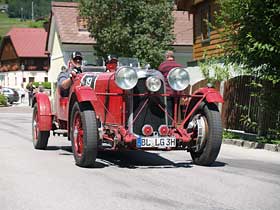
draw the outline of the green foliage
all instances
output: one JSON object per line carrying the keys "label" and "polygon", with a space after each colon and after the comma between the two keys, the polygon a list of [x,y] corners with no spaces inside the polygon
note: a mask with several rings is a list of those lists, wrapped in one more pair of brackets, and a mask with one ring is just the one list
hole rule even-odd
{"label": "green foliage", "polygon": [[280,138],[276,139],[275,139],[268,137],[258,137],[257,140],[258,143],[267,144],[276,144],[280,145]]}
{"label": "green foliage", "polygon": [[220,81],[228,80],[230,77],[230,68],[233,68],[229,65],[226,65],[222,64],[220,60],[215,58],[208,58],[205,56],[204,55],[204,60],[199,62],[198,64],[203,75],[210,83],[215,84],[215,82]]}
{"label": "green foliage", "polygon": [[223,35],[228,41],[227,45],[224,46],[229,59],[235,62],[240,63],[248,67],[249,73],[259,77],[269,79],[276,82],[280,80],[280,58],[280,43],[279,39],[280,35],[280,7],[279,0],[219,0],[221,10],[217,16],[218,27],[221,27],[225,29]]}
{"label": "green foliage", "polygon": [[29,20],[25,21],[21,21],[20,19],[16,18],[9,18],[7,14],[5,13],[0,13],[0,20],[1,24],[0,25],[0,40],[1,42],[1,37],[4,37],[9,30],[13,27],[21,27],[26,28],[30,27],[35,28],[42,28],[44,23],[47,20],[33,21]]}
{"label": "green foliage", "polygon": [[31,21],[28,23],[28,27],[33,28],[43,28],[44,24],[47,20],[42,20],[38,21]]}
{"label": "green foliage", "polygon": [[20,21],[19,19],[15,18],[9,18],[7,14],[5,13],[0,13],[0,23],[1,21],[0,28],[0,36],[4,37],[9,30],[13,27],[28,27],[28,22],[26,21]]}
{"label": "green foliage", "polygon": [[115,54],[119,56],[131,57],[135,57],[139,58],[142,64],[148,63],[153,67],[157,67],[163,59],[163,54],[165,50],[169,49],[170,44],[174,41],[174,36],[172,32],[174,20],[172,14],[173,5],[172,1],[160,0],[81,0],[80,9],[81,15],[89,20],[89,30],[92,36],[96,39],[97,43],[95,47],[98,55],[103,57],[109,54]]}
{"label": "green foliage", "polygon": [[51,89],[51,83],[49,82],[33,82],[33,84],[37,89],[40,85],[43,86],[44,89]]}
{"label": "green foliage", "polygon": [[0,105],[8,106],[7,105],[7,98],[2,94],[0,94]]}
{"label": "green foliage", "polygon": [[257,128],[258,125],[257,122],[253,121],[249,115],[241,115],[240,120],[241,123],[248,129],[253,128],[253,129]]}
{"label": "green foliage", "polygon": [[[32,18],[31,9],[32,5],[32,1],[33,1],[34,14],[34,18],[45,17],[49,16],[50,10],[51,0],[25,0],[26,1],[18,0],[8,0],[9,8],[8,12],[9,16],[9,17],[16,18],[21,18],[25,20],[27,19],[31,19]],[[58,0],[61,2],[76,2],[79,0]]]}
{"label": "green foliage", "polygon": [[232,132],[230,132],[226,130],[224,130],[223,133],[223,139],[240,139],[240,136],[239,135]]}

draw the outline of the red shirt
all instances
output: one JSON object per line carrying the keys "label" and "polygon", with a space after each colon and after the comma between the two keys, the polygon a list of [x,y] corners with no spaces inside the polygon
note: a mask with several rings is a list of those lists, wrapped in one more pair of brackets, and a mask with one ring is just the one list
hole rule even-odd
{"label": "red shirt", "polygon": [[167,60],[163,62],[162,62],[159,67],[158,70],[162,72],[165,77],[167,76],[169,71],[173,68],[178,67],[182,67],[182,65],[178,63],[174,60]]}
{"label": "red shirt", "polygon": [[174,60],[167,60],[163,62],[162,62],[159,67],[158,70],[162,72],[165,78],[166,87],[166,91],[167,93],[171,93],[173,92],[171,88],[168,83],[167,78],[167,76],[170,70],[176,67],[182,67],[182,65],[178,63]]}

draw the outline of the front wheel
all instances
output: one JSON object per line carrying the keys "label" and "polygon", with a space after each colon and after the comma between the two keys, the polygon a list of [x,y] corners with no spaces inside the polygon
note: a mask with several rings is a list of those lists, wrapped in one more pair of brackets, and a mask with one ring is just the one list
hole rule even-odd
{"label": "front wheel", "polygon": [[33,144],[35,149],[46,149],[47,146],[50,133],[50,131],[40,131],[39,128],[39,124],[38,109],[37,102],[34,106],[33,112],[32,123],[32,134]]}
{"label": "front wheel", "polygon": [[97,154],[98,138],[98,133],[96,117],[95,112],[91,109],[86,107],[80,106],[77,101],[72,108],[70,125],[71,127],[70,133],[70,137],[72,145],[72,148],[76,164],[77,165],[83,167],[89,167],[94,165],[96,158]]}
{"label": "front wheel", "polygon": [[192,127],[194,135],[194,140],[192,140],[190,148],[190,152],[194,163],[198,165],[209,166],[214,163],[219,153],[222,141],[222,128],[221,117],[217,105],[213,103],[202,102],[192,117],[188,127]]}

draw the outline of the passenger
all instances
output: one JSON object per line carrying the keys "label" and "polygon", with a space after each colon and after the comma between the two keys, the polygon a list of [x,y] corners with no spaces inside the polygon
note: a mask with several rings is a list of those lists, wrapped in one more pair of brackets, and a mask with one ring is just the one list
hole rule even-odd
{"label": "passenger", "polygon": [[172,51],[167,51],[165,54],[165,56],[166,60],[160,64],[160,67],[159,65],[158,70],[162,72],[165,77],[166,78],[170,70],[176,67],[181,67],[183,66],[175,61],[174,52]]}
{"label": "passenger", "polygon": [[[181,67],[183,66],[175,61],[174,52],[172,51],[167,51],[165,54],[165,58],[166,60],[160,64],[160,65],[158,68],[159,71],[161,71],[165,78],[166,89],[166,93],[172,94],[173,92],[173,91],[169,85],[167,80],[167,76],[170,70],[176,67]],[[168,112],[173,118],[174,97],[167,97],[167,106]],[[169,125],[170,123],[170,118],[169,120]]]}
{"label": "passenger", "polygon": [[106,70],[110,72],[116,71],[118,65],[118,61],[117,57],[113,55],[111,56],[109,55],[107,60],[106,63]]}
{"label": "passenger", "polygon": [[68,63],[68,69],[65,71],[63,68],[58,77],[58,86],[60,90],[60,93],[62,97],[68,97],[70,88],[76,75],[82,72],[81,67],[83,58],[81,53],[76,51],[71,54],[71,58],[69,62]]}

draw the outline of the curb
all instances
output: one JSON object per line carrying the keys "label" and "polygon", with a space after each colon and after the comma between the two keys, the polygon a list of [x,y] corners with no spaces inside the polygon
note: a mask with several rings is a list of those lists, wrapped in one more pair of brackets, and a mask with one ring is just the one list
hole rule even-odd
{"label": "curb", "polygon": [[272,144],[264,144],[256,142],[244,140],[236,139],[223,139],[223,143],[242,147],[250,149],[264,149],[270,151],[276,152],[280,152],[280,145]]}

